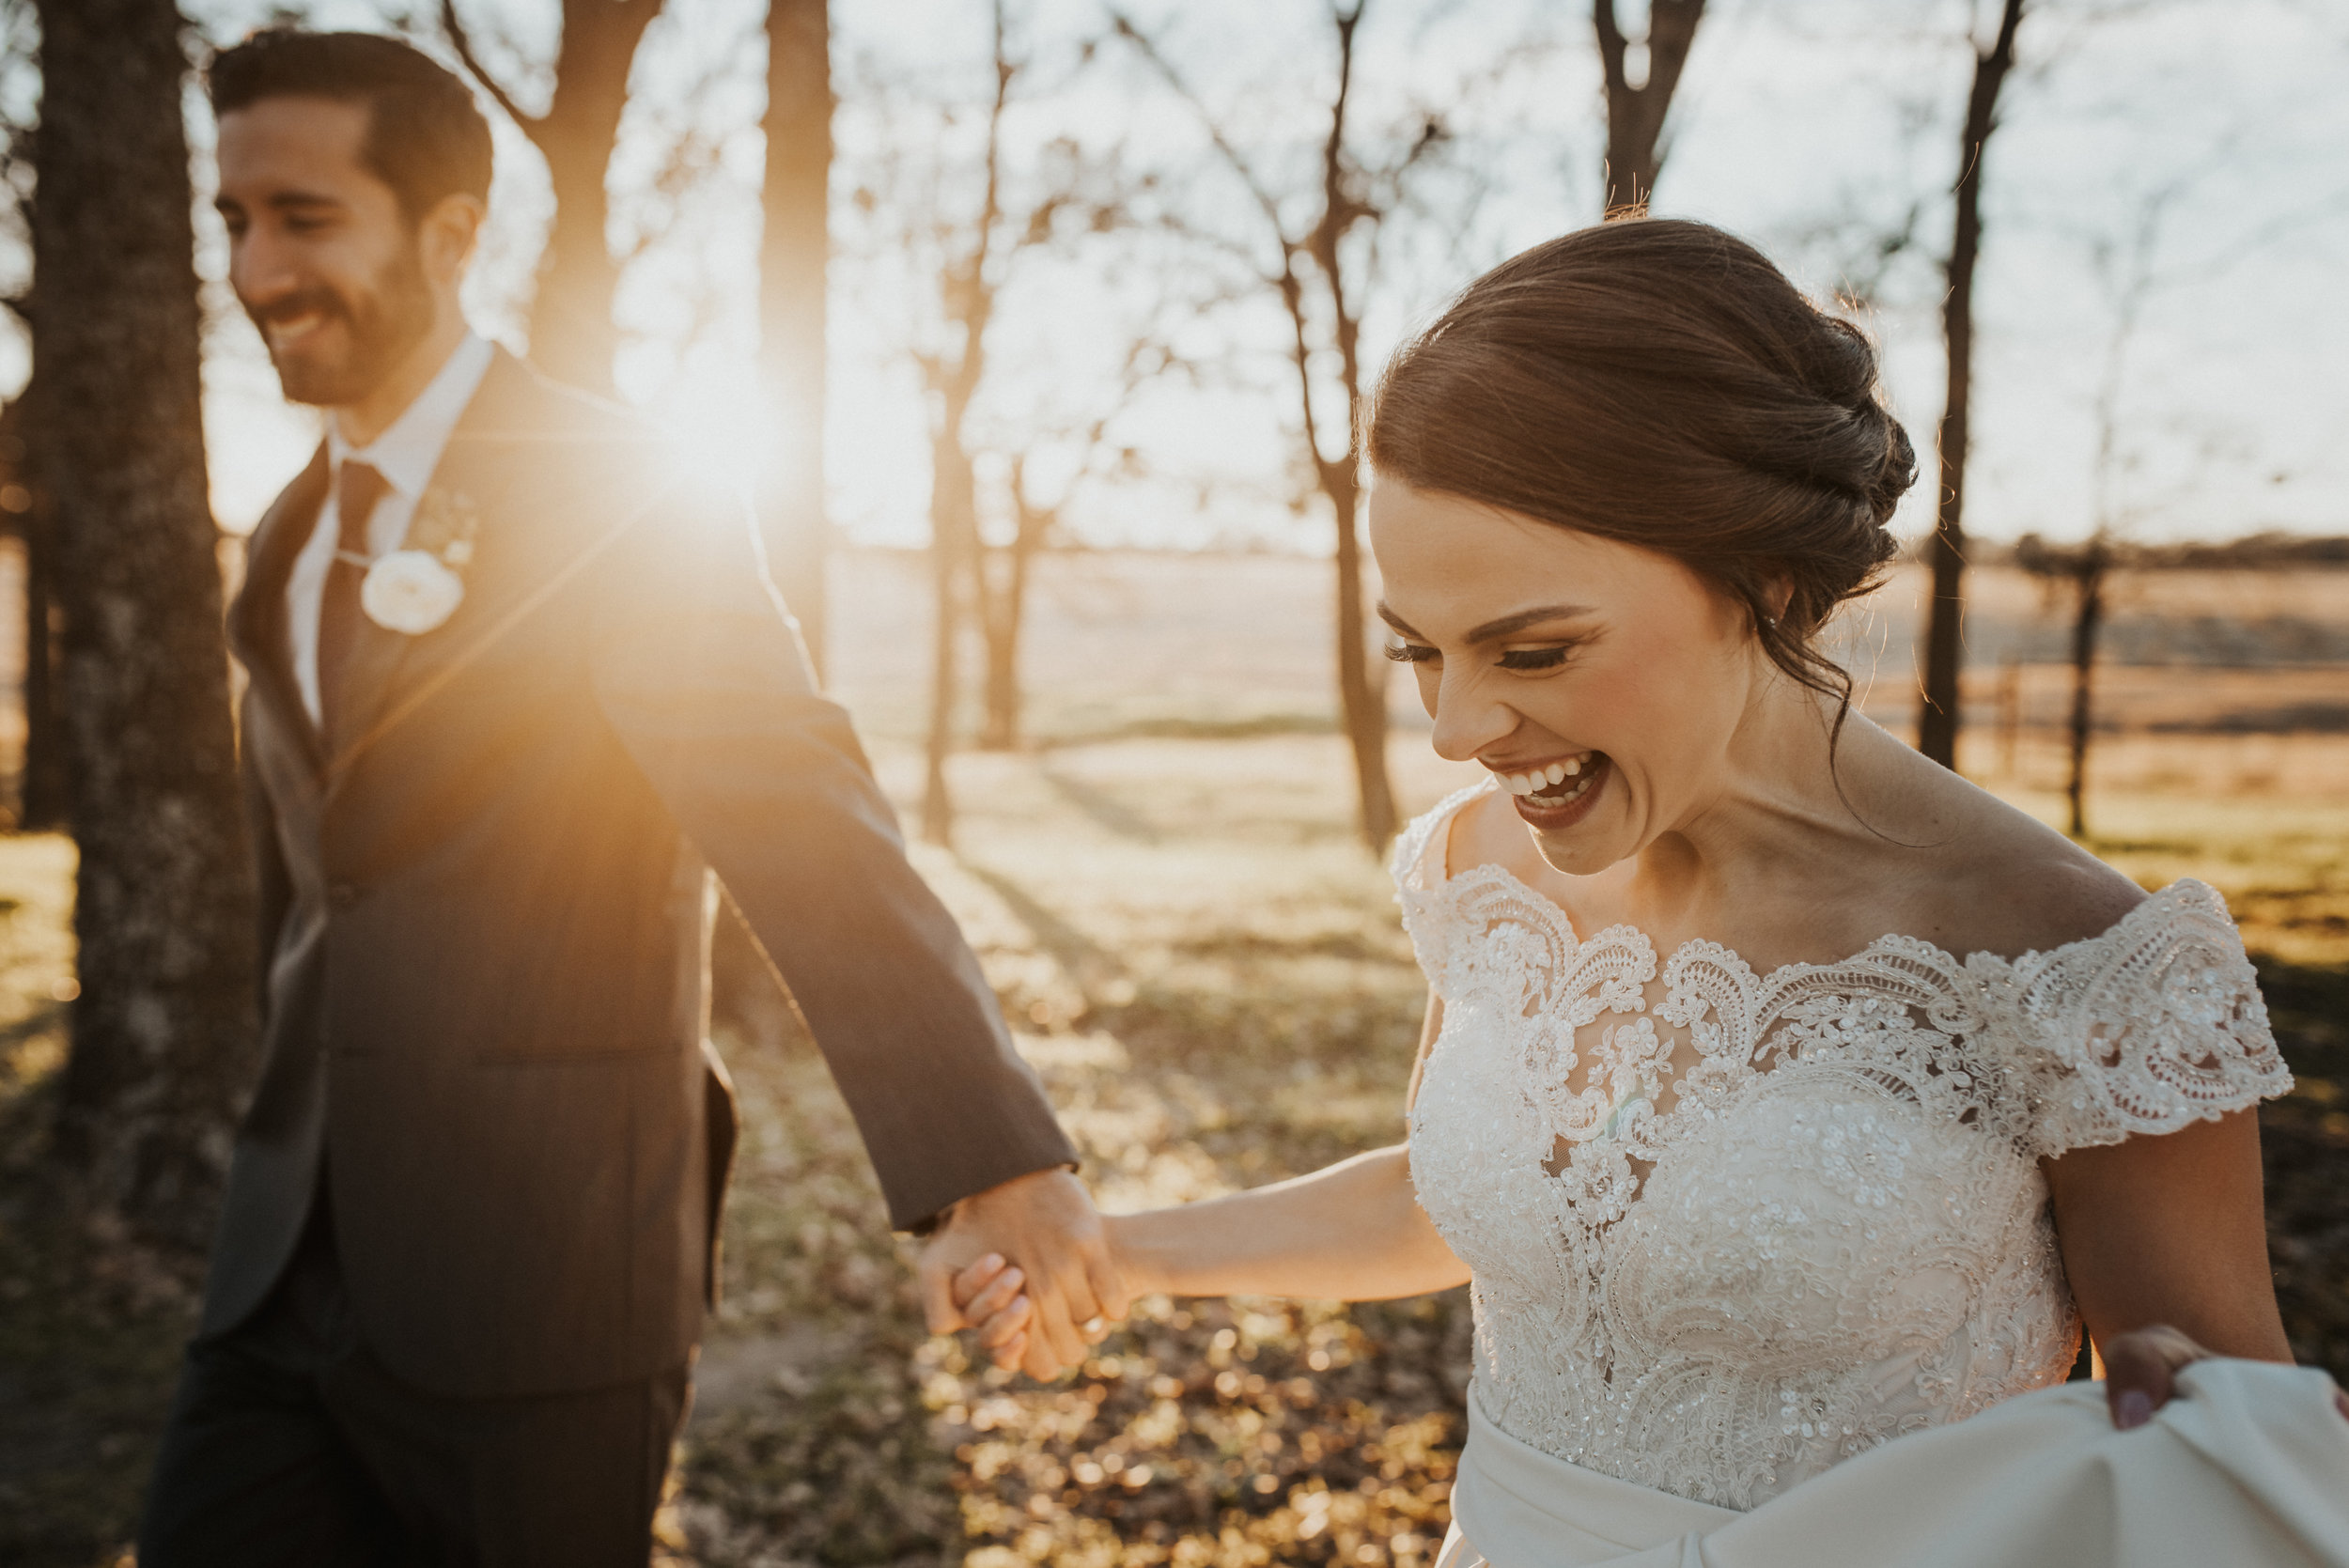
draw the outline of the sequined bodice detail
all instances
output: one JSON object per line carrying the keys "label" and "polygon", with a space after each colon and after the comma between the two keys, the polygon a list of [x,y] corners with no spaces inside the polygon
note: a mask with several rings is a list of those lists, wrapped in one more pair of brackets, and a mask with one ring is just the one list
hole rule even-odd
{"label": "sequined bodice detail", "polygon": [[2018,958],[1953,956],[1918,939],[1885,937],[1846,961],[1758,973],[1725,947],[1691,940],[1661,961],[1643,934],[1623,925],[1579,939],[1558,907],[1496,866],[1444,878],[1445,829],[1480,785],[1413,824],[1395,859],[1406,923],[1444,1013],[1411,1117],[1411,1167],[1421,1203],[1474,1278],[1477,1400],[1502,1430],[1562,1459],[1692,1498],[1746,1509],[1868,1447],[2065,1377],[2079,1343],[2038,1159],[2071,1148],[2175,1130],[2289,1089],[2250,966],[2218,893],[2185,880],[2146,900],[2102,936]]}

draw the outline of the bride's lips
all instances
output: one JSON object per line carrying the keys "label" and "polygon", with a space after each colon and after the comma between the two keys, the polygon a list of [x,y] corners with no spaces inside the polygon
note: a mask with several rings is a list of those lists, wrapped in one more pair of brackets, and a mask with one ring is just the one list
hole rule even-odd
{"label": "bride's lips", "polygon": [[[1532,794],[1511,792],[1512,803],[1522,819],[1539,831],[1557,832],[1572,828],[1590,815],[1611,777],[1611,761],[1602,753],[1593,752],[1582,754],[1580,772],[1558,784],[1549,784]],[[1561,804],[1543,803],[1545,797],[1554,798],[1578,785],[1579,791]]]}

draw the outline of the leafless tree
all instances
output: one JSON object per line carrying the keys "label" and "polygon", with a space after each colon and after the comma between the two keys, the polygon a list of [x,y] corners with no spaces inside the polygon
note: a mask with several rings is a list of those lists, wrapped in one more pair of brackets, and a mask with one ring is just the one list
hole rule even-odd
{"label": "leafless tree", "polygon": [[[920,831],[929,842],[950,843],[955,820],[948,770],[968,689],[964,660],[974,631],[987,650],[988,743],[1017,733],[1018,648],[1030,567],[1066,496],[1049,501],[1034,487],[1028,463],[1005,458],[1008,480],[992,498],[981,482],[982,460],[1015,452],[1047,433],[1029,421],[1013,429],[989,404],[988,388],[998,367],[989,334],[1007,290],[1020,283],[1027,263],[1074,235],[1112,227],[1119,222],[1116,159],[1089,157],[1066,138],[1046,146],[1033,161],[1006,143],[1006,115],[1041,68],[1001,0],[993,6],[987,96],[974,109],[935,101],[889,106],[895,127],[935,127],[924,147],[899,133],[861,176],[853,205],[871,218],[874,242],[910,271],[922,301],[909,313],[904,298],[893,303],[893,314],[910,318],[903,349],[926,395],[931,465],[929,560],[935,614]],[[968,120],[977,122],[976,148],[966,160],[945,150]],[[1009,537],[990,546],[986,522],[991,512],[1010,522]],[[1107,414],[1096,409],[1080,416],[1087,427]]]}
{"label": "leafless tree", "polygon": [[1068,476],[1047,491],[1034,476],[1033,447],[1014,446],[1004,453],[1004,507],[1011,527],[1002,545],[981,545],[979,602],[986,654],[980,748],[1005,752],[1020,744],[1024,694],[1020,664],[1031,576],[1036,557],[1057,540],[1068,507],[1088,485],[1112,476],[1132,478],[1141,471],[1138,452],[1113,439],[1113,427],[1144,385],[1171,374],[1188,372],[1160,335],[1145,333],[1128,346],[1115,397],[1104,398],[1077,431],[1045,429],[1047,420],[1025,420],[1022,433],[1031,438],[1058,438],[1075,447],[1076,460]]}
{"label": "leafless tree", "polygon": [[2085,807],[2088,768],[2094,729],[2093,685],[2099,640],[2107,619],[2111,578],[2136,555],[2127,535],[2136,517],[2122,489],[2127,463],[2123,417],[2128,359],[2149,302],[2163,281],[2156,265],[2163,222],[2187,183],[2182,178],[2150,191],[2139,202],[2125,244],[2103,237],[2092,243],[2094,272],[2115,312],[2092,407],[2095,446],[2092,469],[2092,531],[2087,539],[2073,547],[2054,546],[2030,536],[2017,543],[2016,564],[2071,595],[2072,625],[2069,643],[2074,682],[2068,720],[2067,829],[2076,839],[2087,837]]}
{"label": "leafless tree", "polygon": [[1964,483],[1968,446],[1973,334],[1973,287],[1982,241],[1981,194],[1986,146],[1996,128],[1999,93],[2015,62],[2015,42],[2026,0],[2001,0],[1999,27],[1988,48],[1975,47],[1972,81],[1961,132],[1952,231],[1942,315],[1946,355],[1945,409],[1937,430],[1938,482],[1936,527],[1929,550],[1932,588],[1921,653],[1922,677],[1918,746],[1923,754],[1954,768],[1959,725],[1965,536],[1963,522]]}
{"label": "leafless tree", "polygon": [[[1382,850],[1397,830],[1398,815],[1386,762],[1387,717],[1382,667],[1373,668],[1367,644],[1361,530],[1364,480],[1361,442],[1365,391],[1360,342],[1371,265],[1349,241],[1360,231],[1373,235],[1399,206],[1410,174],[1450,139],[1447,124],[1436,112],[1422,113],[1405,135],[1390,139],[1392,156],[1376,163],[1364,158],[1352,140],[1356,43],[1366,0],[1330,5],[1327,12],[1335,64],[1314,189],[1300,209],[1252,159],[1152,34],[1112,6],[1113,26],[1203,122],[1218,158],[1238,178],[1263,225],[1261,283],[1277,296],[1287,315],[1302,437],[1316,488],[1331,507],[1335,544],[1337,672],[1341,711],[1356,774],[1359,831],[1373,851]],[[1334,361],[1341,411],[1328,411],[1316,388],[1316,359],[1325,353]]]}
{"label": "leafless tree", "polygon": [[798,617],[819,674],[824,662],[827,626],[825,579],[830,538],[825,504],[824,431],[829,178],[832,154],[829,0],[770,0],[767,18],[768,85],[760,283],[761,379],[767,395],[774,445],[762,478],[761,515],[776,581]]}
{"label": "leafless tree", "polygon": [[[1668,147],[1663,135],[1667,114],[1704,8],[1704,0],[1652,0],[1646,39],[1635,47],[1620,29],[1614,0],[1594,0],[1594,20],[1603,71],[1608,125],[1607,147],[1602,175],[1604,214],[1646,210]],[[1641,81],[1635,85],[1631,80],[1634,47],[1646,63]]]}
{"label": "leafless tree", "polygon": [[179,16],[171,0],[39,0],[41,89],[32,341],[40,378],[38,468],[54,509],[57,598],[63,614],[63,702],[73,754],[70,821],[80,852],[75,921],[81,979],[57,1125],[57,1150],[103,1201],[155,1235],[193,1247],[207,1238],[236,1097],[255,1038],[251,874],[236,792],[215,522],[210,512],[200,411],[199,325]]}
{"label": "leafless tree", "polygon": [[556,202],[530,317],[531,357],[558,380],[594,390],[611,389],[617,334],[612,310],[620,271],[607,240],[610,205],[605,182],[628,99],[628,80],[643,37],[663,0],[562,0],[563,23],[548,109],[529,115],[481,56],[454,0],[439,0],[442,27],[465,68],[543,154]]}

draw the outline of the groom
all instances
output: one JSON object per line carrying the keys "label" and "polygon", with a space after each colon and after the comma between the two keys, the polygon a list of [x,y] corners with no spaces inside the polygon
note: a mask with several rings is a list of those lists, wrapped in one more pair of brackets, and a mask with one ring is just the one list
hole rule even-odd
{"label": "groom", "polygon": [[1008,1041],[994,998],[950,918],[913,872],[844,713],[818,695],[741,505],[685,481],[630,418],[547,382],[469,332],[457,301],[490,187],[490,132],[464,85],[394,39],[277,29],[221,54],[210,73],[233,287],[265,338],[288,397],[327,410],[327,439],[255,532],[229,637],[250,678],[241,711],[242,766],[259,879],[264,1067],[236,1146],[203,1313],[163,1442],[139,1545],[142,1568],[433,1562],[642,1565],[716,1269],[715,1234],[736,1124],[725,1073],[705,1044],[709,937],[721,881],[789,985],[857,1119],[897,1227],[943,1227],[928,1279],[991,1250],[1026,1268],[1059,1362],[1082,1356],[1080,1322],[1124,1307],[1066,1140]]}

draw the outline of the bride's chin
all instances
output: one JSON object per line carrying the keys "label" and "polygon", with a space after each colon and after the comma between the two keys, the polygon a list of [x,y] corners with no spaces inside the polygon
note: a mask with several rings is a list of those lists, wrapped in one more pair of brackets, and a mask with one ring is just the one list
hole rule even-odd
{"label": "bride's chin", "polygon": [[1534,831],[1534,846],[1545,863],[1563,875],[1584,877],[1598,873],[1626,857],[1600,846],[1584,834],[1573,833],[1554,835]]}
{"label": "bride's chin", "polygon": [[1632,854],[1631,848],[1619,843],[1606,823],[1587,819],[1563,831],[1545,831],[1528,824],[1535,848],[1545,863],[1563,875],[1581,877],[1595,875]]}

